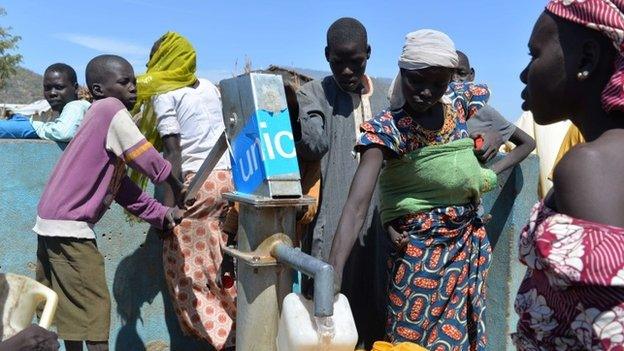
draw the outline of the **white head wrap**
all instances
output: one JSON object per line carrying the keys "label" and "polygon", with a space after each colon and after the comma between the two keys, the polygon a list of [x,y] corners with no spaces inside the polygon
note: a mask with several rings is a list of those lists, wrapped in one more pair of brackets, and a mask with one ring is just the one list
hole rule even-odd
{"label": "white head wrap", "polygon": [[[459,59],[453,42],[448,35],[438,31],[428,29],[424,29],[407,34],[403,50],[398,62],[398,66],[403,69],[412,70],[417,70],[432,67],[436,67],[457,68]],[[402,91],[401,82],[401,75],[399,71],[390,87],[388,94],[390,101],[390,106],[393,110],[402,108],[405,103]]]}

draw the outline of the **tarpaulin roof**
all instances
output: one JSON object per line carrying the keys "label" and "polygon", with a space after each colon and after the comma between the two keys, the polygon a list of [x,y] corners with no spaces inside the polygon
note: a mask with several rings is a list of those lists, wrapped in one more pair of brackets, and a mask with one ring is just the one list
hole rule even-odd
{"label": "tarpaulin roof", "polygon": [[22,114],[23,115],[30,116],[34,115],[41,114],[51,109],[49,103],[45,100],[39,100],[29,104],[18,104],[0,103],[0,108],[11,111],[14,113]]}

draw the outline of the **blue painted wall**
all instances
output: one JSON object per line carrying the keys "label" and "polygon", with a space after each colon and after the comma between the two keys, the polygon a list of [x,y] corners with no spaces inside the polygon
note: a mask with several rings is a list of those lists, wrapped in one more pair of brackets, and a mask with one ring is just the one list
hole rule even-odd
{"label": "blue painted wall", "polygon": [[[114,205],[96,227],[98,245],[105,258],[108,284],[113,297],[111,339],[111,349],[120,351],[211,350],[210,346],[182,336],[165,288],[161,260],[161,242],[147,224],[128,221],[119,205]],[[532,156],[519,167],[502,175],[500,188],[484,198],[485,213],[492,213],[493,219],[486,227],[494,250],[492,267],[489,280],[487,324],[491,350],[513,350],[508,335],[515,327],[516,319],[513,310],[513,299],[525,269],[517,260],[517,235],[528,218],[530,209],[537,200],[537,160]],[[36,235],[31,231],[36,215],[36,206],[49,174],[62,151],[57,144],[44,141],[0,140],[0,225],[0,271],[21,274],[34,277],[36,257]]]}
{"label": "blue painted wall", "polygon": [[536,156],[531,156],[518,167],[499,176],[499,187],[494,191],[486,195],[483,200],[484,211],[492,215],[491,221],[486,224],[487,233],[493,250],[491,267],[488,279],[486,326],[489,340],[488,349],[493,351],[514,350],[509,334],[515,331],[517,320],[513,307],[516,294],[525,272],[525,267],[518,261],[518,240],[520,232],[528,220],[531,208],[537,201],[538,164]]}

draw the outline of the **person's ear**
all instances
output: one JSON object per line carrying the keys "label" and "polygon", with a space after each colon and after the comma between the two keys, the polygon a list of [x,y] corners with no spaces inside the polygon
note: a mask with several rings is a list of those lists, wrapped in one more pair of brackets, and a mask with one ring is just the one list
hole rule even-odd
{"label": "person's ear", "polygon": [[367,60],[370,59],[371,53],[372,50],[370,45],[367,45]]}
{"label": "person's ear", "polygon": [[73,94],[75,99],[78,99],[79,84],[76,81],[73,85],[74,90],[74,94]]}
{"label": "person's ear", "polygon": [[582,81],[587,79],[595,73],[598,68],[601,57],[601,46],[596,40],[590,39],[585,42],[582,46],[578,66],[577,78]]}
{"label": "person's ear", "polygon": [[474,68],[470,67],[470,74],[468,76],[468,81],[473,82],[475,77],[475,72]]}
{"label": "person's ear", "polygon": [[329,61],[329,50],[330,52],[329,46],[326,46],[325,49],[325,57],[327,61],[328,63]]}
{"label": "person's ear", "polygon": [[104,95],[102,87],[100,83],[93,83],[91,89],[92,94],[95,99],[99,99],[104,97]]}

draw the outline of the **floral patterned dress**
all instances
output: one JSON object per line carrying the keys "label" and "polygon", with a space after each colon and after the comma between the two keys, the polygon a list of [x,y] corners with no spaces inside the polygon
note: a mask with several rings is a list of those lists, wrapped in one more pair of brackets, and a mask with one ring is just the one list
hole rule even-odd
{"label": "floral patterned dress", "polygon": [[[491,250],[483,224],[477,214],[475,204],[456,204],[411,214],[389,221],[396,230],[409,232],[409,242],[405,252],[394,254],[389,263],[392,278],[390,282],[387,323],[387,339],[393,343],[414,342],[433,351],[485,350],[486,340],[483,321],[485,308],[485,282],[490,262]],[[362,125],[362,133],[357,148],[380,144],[390,153],[400,158],[425,146],[445,144],[468,137],[466,119],[473,115],[488,100],[489,92],[486,87],[474,85],[455,85],[443,100],[445,120],[442,128],[438,131],[428,130],[417,124],[403,111],[386,111]],[[404,177],[413,177],[412,173]]]}
{"label": "floral patterned dress", "polygon": [[[208,342],[218,351],[234,344],[235,336],[236,298],[236,286],[220,288],[217,283],[218,275],[223,259],[222,248],[227,242],[227,236],[221,229],[230,205],[221,195],[233,189],[230,170],[214,170],[197,193],[196,200],[186,211],[183,221],[174,228],[174,233],[163,240],[163,264],[165,271],[165,278],[182,331],[186,334]],[[195,174],[191,173],[186,176],[185,186],[189,185]]]}
{"label": "floral patterned dress", "polygon": [[528,268],[515,302],[515,309],[520,318],[516,332],[512,337],[518,349],[529,351],[556,350],[602,350],[619,351],[624,350],[624,229],[574,218],[557,213],[540,203],[535,206],[529,223],[522,232],[519,245],[520,259]]}

